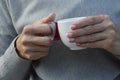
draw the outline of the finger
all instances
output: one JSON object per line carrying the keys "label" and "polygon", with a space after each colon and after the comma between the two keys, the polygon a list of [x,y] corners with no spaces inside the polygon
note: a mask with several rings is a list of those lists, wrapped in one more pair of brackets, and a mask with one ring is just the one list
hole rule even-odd
{"label": "finger", "polygon": [[[103,15],[98,15],[100,16],[91,16],[81,19],[77,21],[72,24],[73,25],[73,29],[77,29],[88,26],[89,25],[93,25],[98,24],[102,22],[103,22],[104,18]],[[71,28],[72,28],[72,27],[71,26]]]}
{"label": "finger", "polygon": [[[43,37],[35,37],[30,39],[26,41],[27,44],[31,44],[41,46],[51,46],[52,45],[52,41],[49,37],[45,36]],[[24,44],[25,44],[25,43],[24,42]]]}
{"label": "finger", "polygon": [[83,36],[82,36],[75,38],[75,41],[73,42],[77,42],[78,44],[78,42],[82,43],[86,43],[100,41],[108,38],[109,34],[108,34],[104,32],[100,32],[102,33],[97,33],[89,35]]}
{"label": "finger", "polygon": [[105,40],[93,42],[89,43],[85,43],[81,44],[82,43],[76,43],[77,46],[83,47],[96,48],[102,48],[107,49],[111,46],[113,41],[110,39],[105,39]]}
{"label": "finger", "polygon": [[56,13],[50,13],[49,15],[41,20],[41,22],[45,23],[49,23],[53,21],[54,21],[56,15],[54,14]]}
{"label": "finger", "polygon": [[25,55],[27,59],[32,60],[37,60],[43,57],[48,55],[48,52],[31,52]]}
{"label": "finger", "polygon": [[105,31],[107,28],[107,26],[103,23],[105,22],[99,24],[93,25],[91,27],[91,25],[80,29],[72,30],[67,33],[67,37],[69,38],[74,37],[75,38],[81,36],[87,35],[91,34]]}
{"label": "finger", "polygon": [[53,22],[56,16],[56,14],[54,13],[50,13],[48,16],[41,19],[35,22],[34,24],[38,24],[45,23],[49,23]]}
{"label": "finger", "polygon": [[34,26],[36,25],[28,25],[25,27],[24,28],[24,33],[28,33],[36,35],[48,35],[52,34],[52,31],[49,25],[47,24],[42,24],[38,25]]}
{"label": "finger", "polygon": [[34,52],[45,52],[49,51],[49,47],[45,46],[41,46],[30,44],[24,47],[23,48],[23,53]]}

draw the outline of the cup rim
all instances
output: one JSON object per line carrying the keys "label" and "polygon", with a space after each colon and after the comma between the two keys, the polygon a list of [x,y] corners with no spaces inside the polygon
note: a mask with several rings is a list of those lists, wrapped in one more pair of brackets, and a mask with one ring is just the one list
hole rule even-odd
{"label": "cup rim", "polygon": [[82,19],[87,17],[75,17],[73,18],[68,18],[56,21],[58,22],[56,23],[64,23],[72,21]]}

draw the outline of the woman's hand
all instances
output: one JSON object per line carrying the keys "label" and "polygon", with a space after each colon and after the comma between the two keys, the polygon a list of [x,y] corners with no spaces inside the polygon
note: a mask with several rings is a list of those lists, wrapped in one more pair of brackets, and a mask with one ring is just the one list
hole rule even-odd
{"label": "woman's hand", "polygon": [[73,29],[67,33],[67,35],[69,39],[69,41],[72,42],[70,43],[75,42],[77,46],[83,47],[96,48],[103,48],[111,52],[115,55],[120,55],[120,29],[116,27],[116,26],[109,16],[107,15],[101,15],[97,16],[90,16],[78,21],[77,21],[71,25],[71,29]]}
{"label": "woman's hand", "polygon": [[30,24],[24,27],[24,28],[21,34],[18,38],[16,42],[16,47],[18,51],[20,56],[23,58],[31,60],[36,60],[41,58],[42,57],[46,56],[48,54],[49,48],[52,44],[52,41],[49,36],[50,35],[52,34],[52,31],[49,25],[49,23],[53,21],[55,18],[55,14],[53,13],[48,16],[42,19],[37,21],[32,24]]}

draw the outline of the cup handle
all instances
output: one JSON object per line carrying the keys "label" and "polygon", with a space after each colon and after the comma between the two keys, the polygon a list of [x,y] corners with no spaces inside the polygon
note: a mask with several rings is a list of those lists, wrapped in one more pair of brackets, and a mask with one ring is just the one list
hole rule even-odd
{"label": "cup handle", "polygon": [[48,25],[50,25],[52,32],[52,34],[50,36],[51,40],[58,41],[56,40],[60,40],[60,35],[59,34],[57,22],[52,22]]}

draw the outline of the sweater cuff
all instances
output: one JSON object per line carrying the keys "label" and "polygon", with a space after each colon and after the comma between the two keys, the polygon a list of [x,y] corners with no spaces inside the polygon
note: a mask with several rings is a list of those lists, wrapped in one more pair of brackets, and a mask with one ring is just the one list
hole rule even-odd
{"label": "sweater cuff", "polygon": [[[8,80],[16,80],[16,76],[18,79],[21,79],[27,74],[29,69],[30,69],[31,63],[31,61],[24,59],[20,57],[19,56],[16,50],[15,46],[15,42],[17,38],[18,37],[16,37],[8,48],[5,53],[1,58],[1,68],[3,69],[1,69],[3,73],[2,74],[4,78],[4,74],[5,76],[6,74],[5,79],[8,78],[10,79]],[[7,77],[8,76],[10,77]]]}
{"label": "sweater cuff", "polygon": [[19,56],[15,46],[16,39],[19,37],[16,37],[12,42],[8,49],[6,51],[4,55],[4,59],[10,60],[8,59],[9,57],[11,61],[12,60],[14,62],[18,62],[18,61],[27,63],[31,62],[31,61],[24,59]]}

